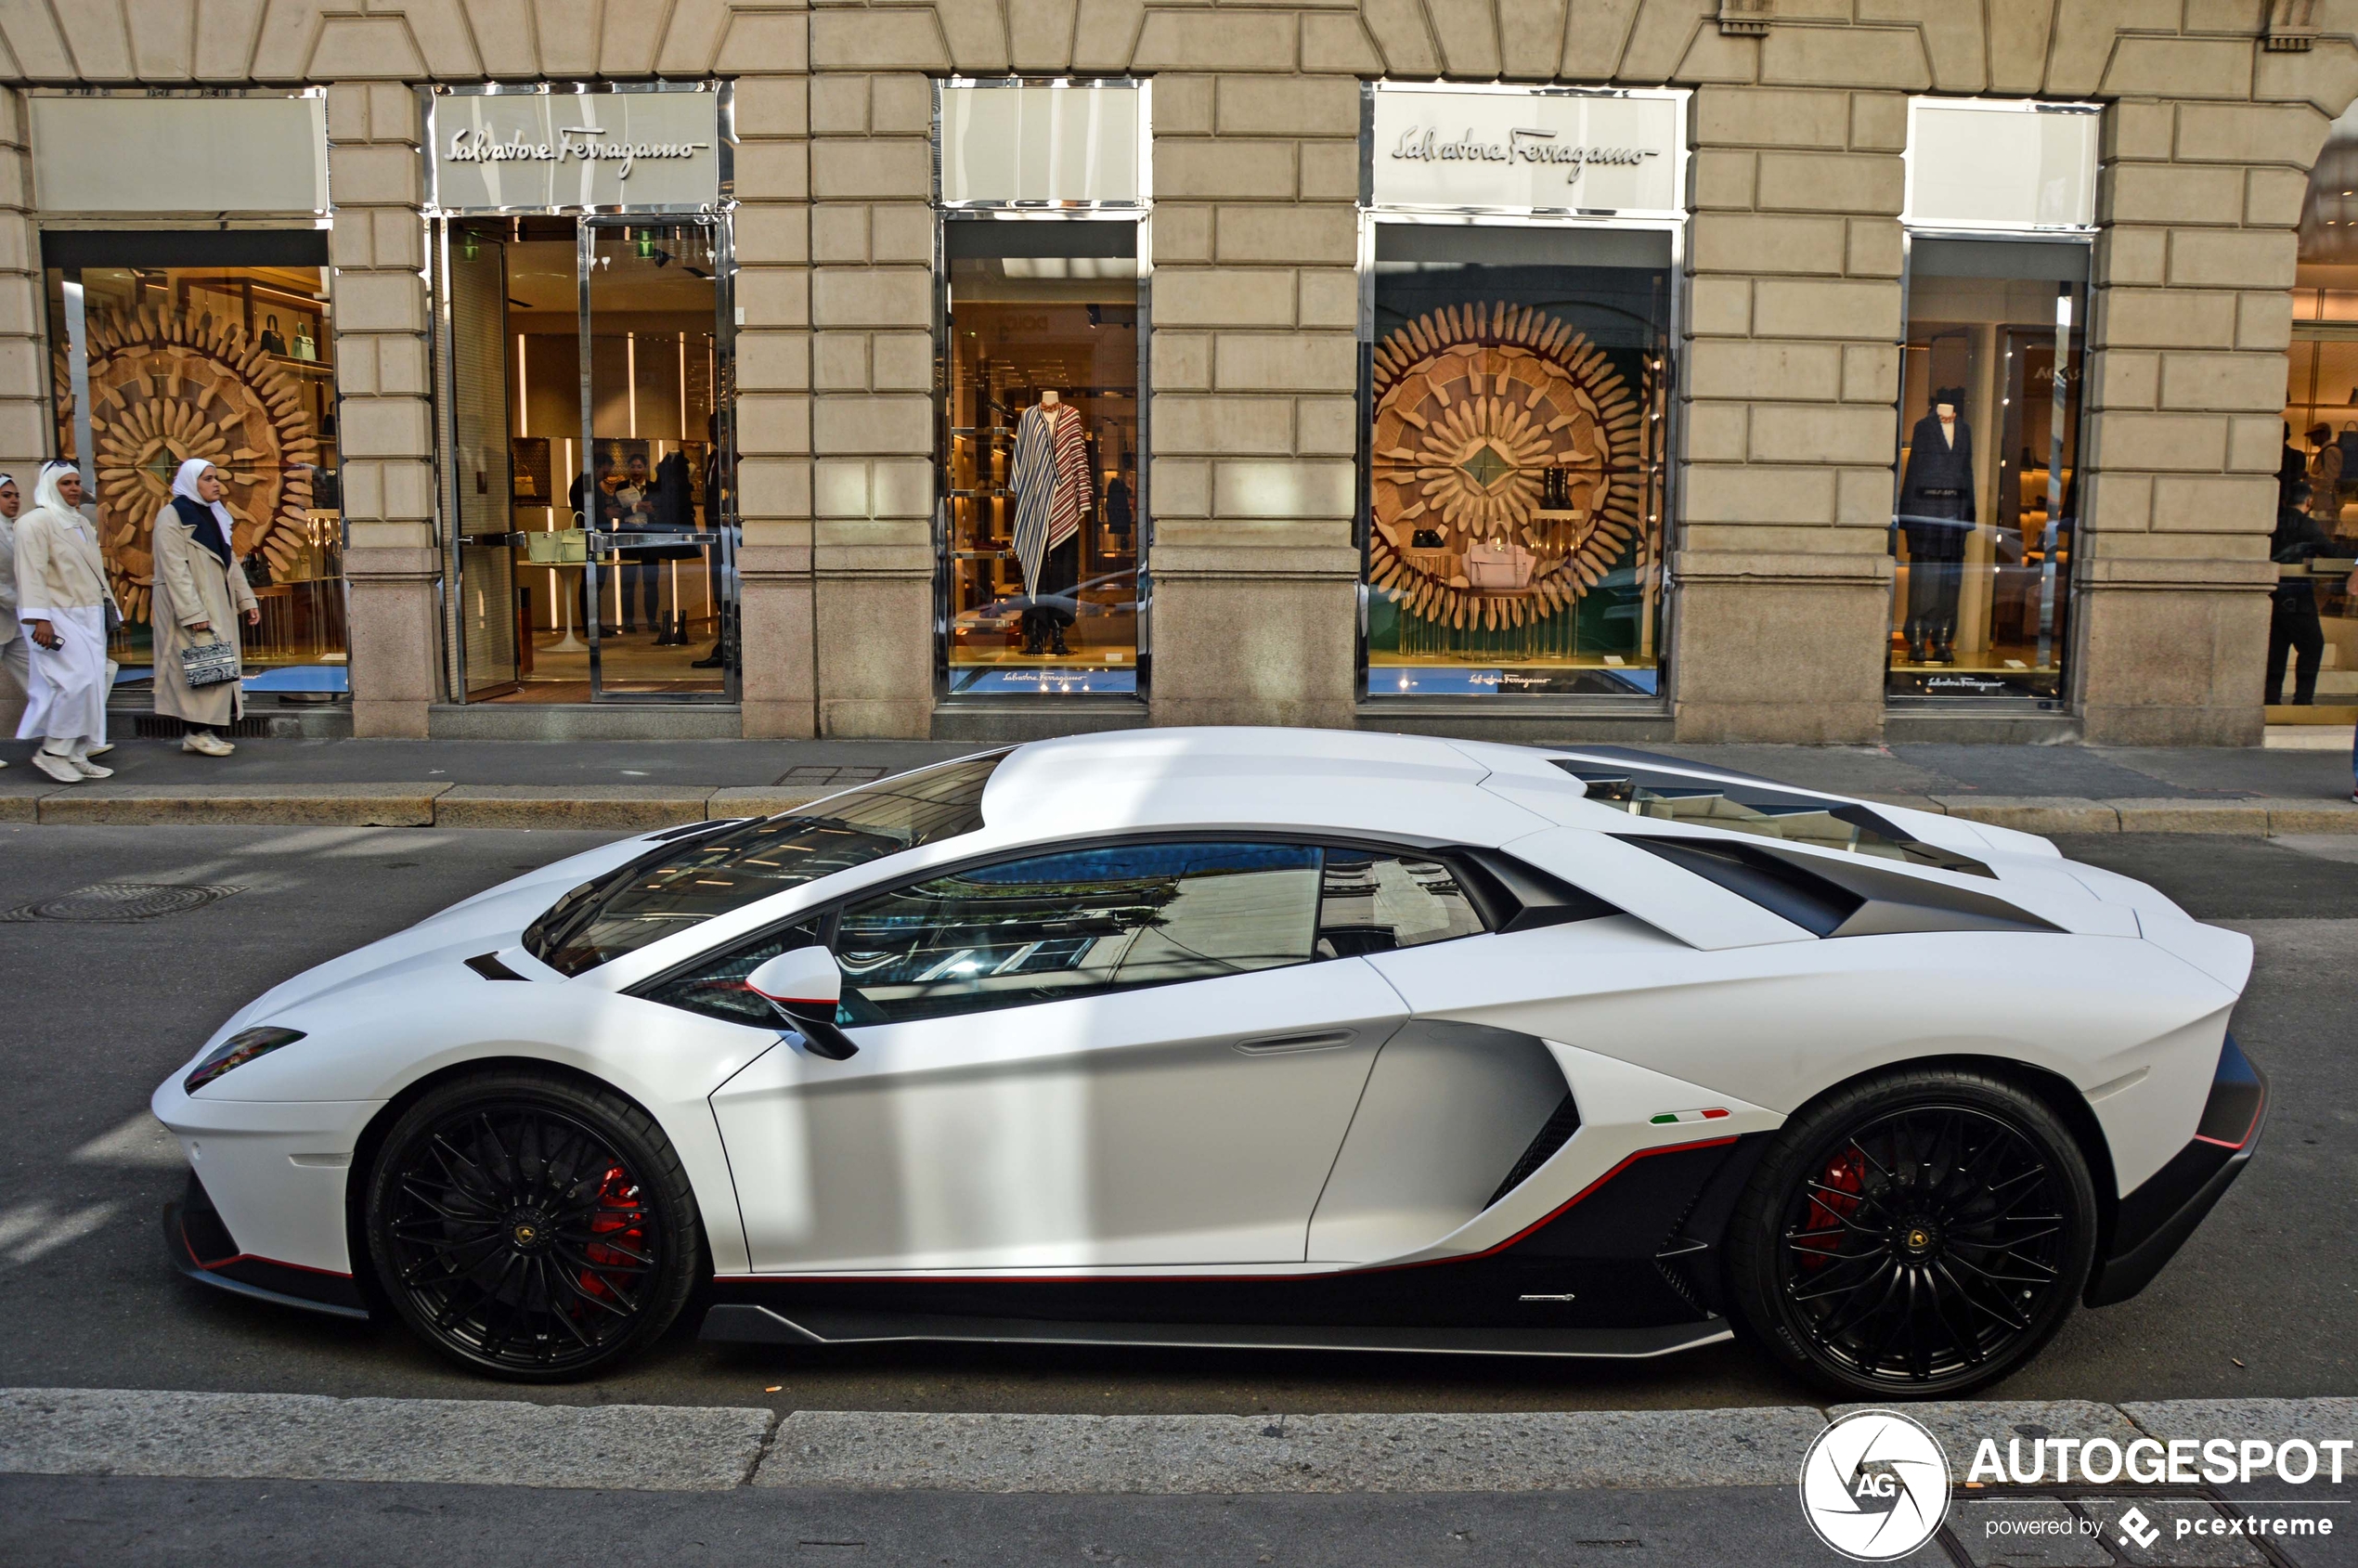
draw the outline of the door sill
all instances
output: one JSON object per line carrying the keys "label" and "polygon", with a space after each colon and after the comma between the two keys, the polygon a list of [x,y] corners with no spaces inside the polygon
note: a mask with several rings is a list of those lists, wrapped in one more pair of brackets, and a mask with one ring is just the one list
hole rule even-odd
{"label": "door sill", "polygon": [[1278,1326],[1077,1322],[799,1308],[790,1315],[761,1304],[723,1302],[709,1309],[700,1335],[705,1341],[813,1345],[922,1341],[1228,1349],[1359,1351],[1387,1353],[1536,1356],[1643,1360],[1728,1341],[1732,1335],[1725,1320],[1627,1328],[1581,1328]]}

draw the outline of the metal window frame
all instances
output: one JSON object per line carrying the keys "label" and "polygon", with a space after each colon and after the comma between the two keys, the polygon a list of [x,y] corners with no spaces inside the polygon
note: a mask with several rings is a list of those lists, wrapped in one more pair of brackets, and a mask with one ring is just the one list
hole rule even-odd
{"label": "metal window frame", "polygon": [[[1667,719],[1676,711],[1674,647],[1679,602],[1672,565],[1681,527],[1678,500],[1684,465],[1681,364],[1691,283],[1687,273],[1689,211],[1380,204],[1373,201],[1374,113],[1378,93],[1480,94],[1518,98],[1547,97],[1660,99],[1679,104],[1678,144],[1673,153],[1677,189],[1691,188],[1692,90],[1554,85],[1527,87],[1493,84],[1366,82],[1362,85],[1357,262],[1358,285],[1356,468],[1353,540],[1361,559],[1354,589],[1354,703],[1364,711],[1451,717]],[[1657,232],[1668,235],[1670,288],[1663,361],[1665,427],[1658,445],[1663,467],[1654,694],[1465,697],[1383,694],[1370,691],[1368,648],[1371,594],[1367,575],[1372,529],[1372,378],[1377,229],[1383,225]]]}

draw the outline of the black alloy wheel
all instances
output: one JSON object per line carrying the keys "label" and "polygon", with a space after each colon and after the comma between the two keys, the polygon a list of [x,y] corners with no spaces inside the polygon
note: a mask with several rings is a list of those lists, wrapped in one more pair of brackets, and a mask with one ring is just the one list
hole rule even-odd
{"label": "black alloy wheel", "polygon": [[434,1349],[472,1369],[519,1381],[555,1381],[586,1376],[614,1364],[661,1335],[678,1316],[691,1291],[703,1252],[692,1190],[668,1140],[646,1113],[614,1092],[552,1074],[504,1070],[443,1084],[408,1108],[387,1134],[370,1174],[364,1225],[377,1281],[399,1315]]}
{"label": "black alloy wheel", "polygon": [[1846,1394],[1952,1396],[1997,1380],[2020,1366],[2055,1332],[2082,1292],[2093,1255],[2097,1208],[2086,1162],[2069,1131],[2042,1101],[2009,1082],[1977,1073],[1915,1070],[1853,1086],[1799,1115],[1755,1172],[1730,1229],[1730,1265],[1741,1316],[1754,1334],[1794,1368]]}

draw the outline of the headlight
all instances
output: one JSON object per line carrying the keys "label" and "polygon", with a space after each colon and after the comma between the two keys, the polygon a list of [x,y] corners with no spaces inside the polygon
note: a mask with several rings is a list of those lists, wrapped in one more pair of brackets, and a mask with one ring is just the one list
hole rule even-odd
{"label": "headlight", "polygon": [[184,1081],[184,1089],[191,1094],[239,1067],[306,1036],[301,1031],[270,1025],[243,1030],[207,1053]]}

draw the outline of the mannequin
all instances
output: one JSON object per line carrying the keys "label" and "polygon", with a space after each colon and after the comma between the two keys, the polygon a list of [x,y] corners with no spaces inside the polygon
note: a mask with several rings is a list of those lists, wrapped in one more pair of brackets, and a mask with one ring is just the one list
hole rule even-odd
{"label": "mannequin", "polygon": [[1069,654],[1063,632],[1075,620],[1072,594],[1079,581],[1079,524],[1094,499],[1083,421],[1054,390],[1047,390],[1018,419],[1010,484],[1016,512],[1014,544],[1025,577],[1026,603],[1022,616],[1026,654]]}
{"label": "mannequin", "polygon": [[1908,543],[1910,582],[1905,633],[1911,663],[1951,663],[1966,541],[1976,519],[1972,432],[1961,412],[1965,390],[1953,386],[1936,389],[1926,412],[1914,425],[1898,504],[1898,526]]}

